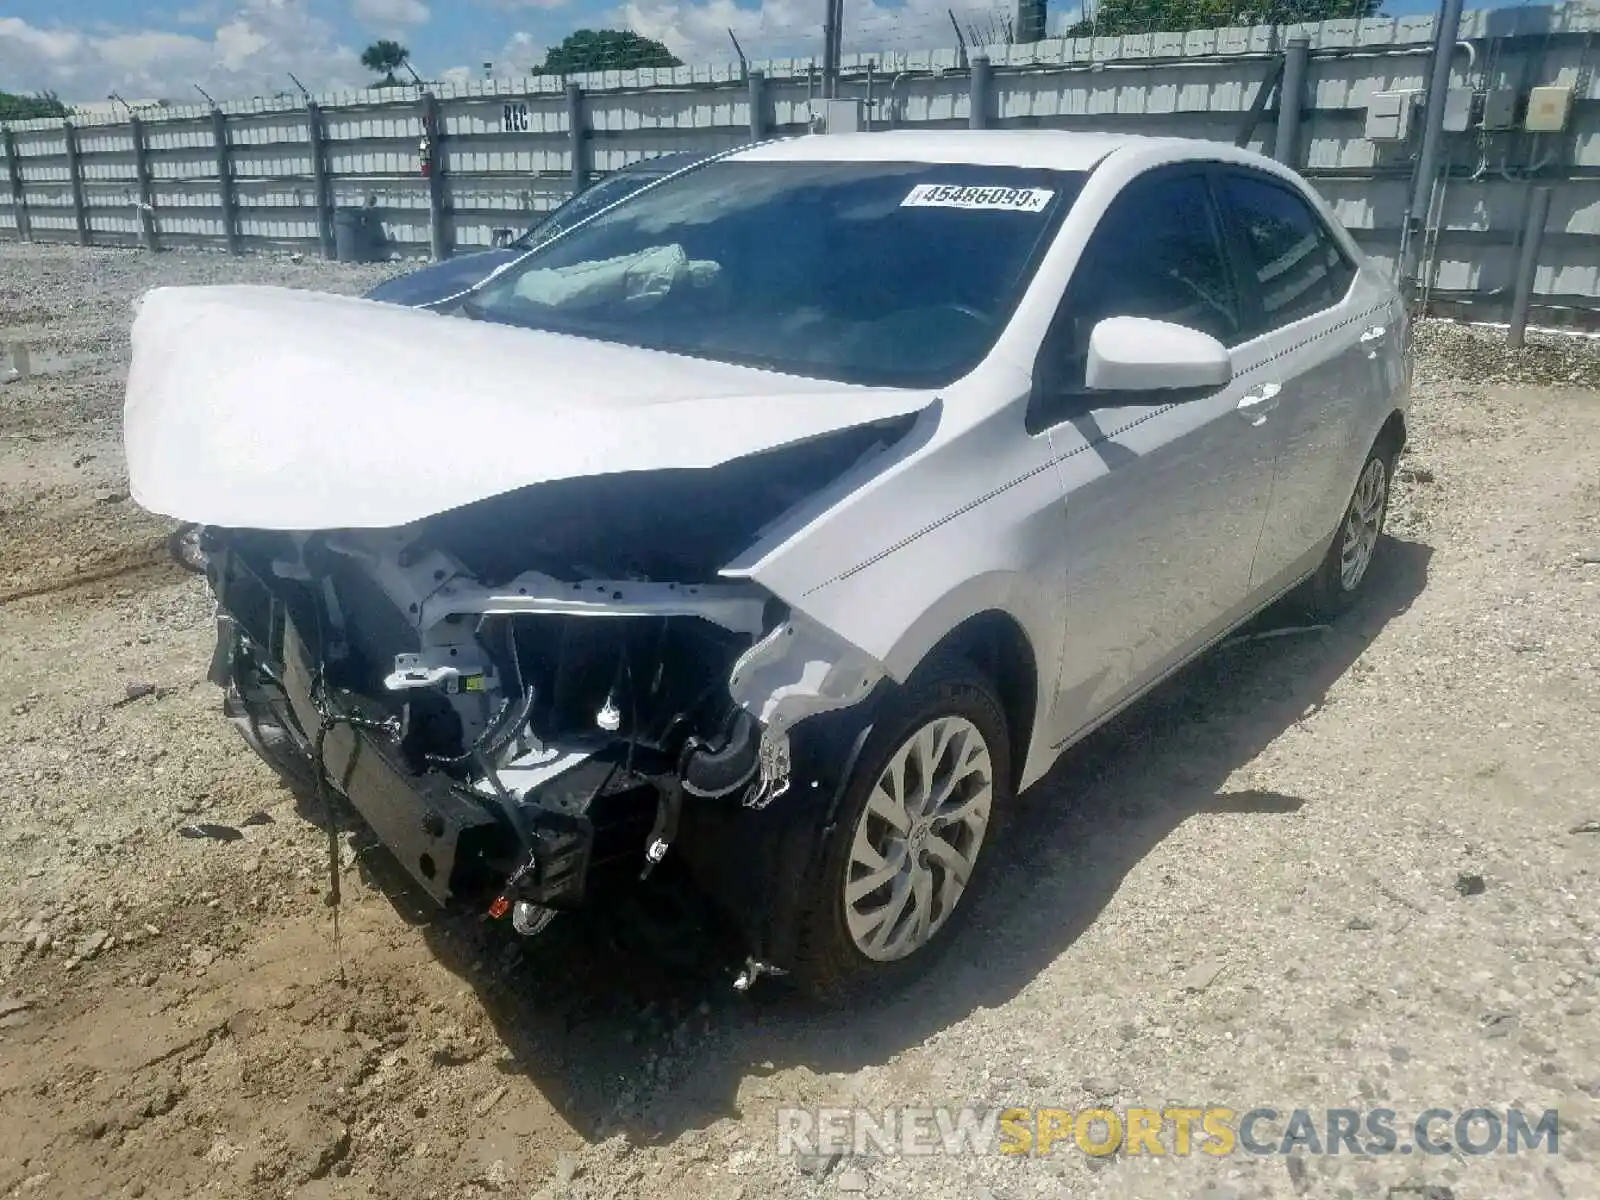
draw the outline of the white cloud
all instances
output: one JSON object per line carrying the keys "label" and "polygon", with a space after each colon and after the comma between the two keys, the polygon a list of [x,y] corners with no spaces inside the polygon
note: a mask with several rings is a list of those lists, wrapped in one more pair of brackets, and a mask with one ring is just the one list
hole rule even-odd
{"label": "white cloud", "polygon": [[368,78],[357,62],[356,51],[339,43],[333,26],[313,13],[308,0],[245,0],[228,6],[231,14],[218,19],[210,34],[61,26],[39,27],[18,18],[0,18],[0,76],[8,90],[20,92],[57,91],[67,102],[100,100],[113,90],[125,95],[199,101],[195,83],[219,99],[276,93],[292,87],[287,73],[291,71],[313,90],[361,85]]}
{"label": "white cloud", "polygon": [[500,51],[492,60],[494,74],[498,76],[512,76],[529,73],[542,64],[546,56],[546,46],[530,33],[518,31],[512,34]]}
{"label": "white cloud", "polygon": [[[823,6],[815,0],[765,0],[757,7],[747,7],[733,0],[627,0],[611,14],[611,22],[659,41],[685,62],[722,61],[734,56],[728,30],[737,37],[746,55],[752,59],[821,56]],[[867,0],[853,0],[845,5],[844,50],[846,54],[954,47],[956,40],[948,9],[953,9],[967,42],[1001,40],[1008,21],[1014,21],[1014,3],[992,0],[912,0],[893,5]]]}
{"label": "white cloud", "polygon": [[422,0],[351,0],[350,8],[356,18],[386,30],[394,28],[416,26],[426,23],[430,17],[430,10]]}

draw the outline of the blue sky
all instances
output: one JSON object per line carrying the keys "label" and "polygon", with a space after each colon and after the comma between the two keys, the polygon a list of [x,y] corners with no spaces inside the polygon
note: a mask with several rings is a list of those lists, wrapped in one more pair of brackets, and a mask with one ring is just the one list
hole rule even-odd
{"label": "blue sky", "polygon": [[[140,0],[0,0],[0,90],[27,92],[50,89],[72,102],[102,101],[112,90],[129,99],[197,99],[196,83],[218,98],[279,92],[291,70],[313,91],[358,85],[368,78],[357,62],[360,49],[378,37],[394,37],[411,49],[416,69],[429,80],[482,74],[488,60],[499,74],[517,74],[542,61],[545,49],[576,28],[593,27],[629,28],[664,42],[686,62],[732,60],[731,28],[750,58],[819,53],[823,0],[175,0],[167,5]],[[967,28],[994,29],[1015,7],[1009,0],[847,0],[846,52],[946,46],[954,41],[945,9],[953,6]],[[1395,0],[1384,7],[1390,13],[1427,11],[1429,0]],[[1052,6],[1051,27],[1075,14],[1060,0]]]}

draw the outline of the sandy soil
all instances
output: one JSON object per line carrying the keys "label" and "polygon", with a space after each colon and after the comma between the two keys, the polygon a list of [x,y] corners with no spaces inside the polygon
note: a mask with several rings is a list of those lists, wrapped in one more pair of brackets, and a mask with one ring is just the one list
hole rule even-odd
{"label": "sandy soil", "polygon": [[[300,261],[0,247],[0,341],[26,337],[47,373],[0,391],[0,834],[0,1195],[306,1197],[628,1196],[1233,1197],[1588,1197],[1600,1195],[1600,781],[1600,362],[1587,344],[1547,340],[1511,356],[1487,334],[1441,325],[1425,329],[1411,444],[1374,595],[1333,630],[1224,647],[1080,749],[1029,795],[1010,859],[944,971],[896,998],[837,1015],[802,1008],[775,986],[736,998],[719,945],[705,937],[668,960],[638,944],[636,914],[563,920],[526,945],[415,908],[359,828],[339,833],[344,899],[336,944],[326,892],[327,837],[226,726],[204,674],[213,635],[204,584],[164,564],[165,525],[127,501],[118,430],[129,299],[152,283],[250,280],[357,292],[384,271]],[[934,1104],[1083,1106],[1089,1103],[1307,1107],[1560,1107],[1559,1152],[1514,1156],[1317,1156],[788,1159],[775,1150],[780,1106]],[[183,836],[196,823],[227,827],[229,841]]]}

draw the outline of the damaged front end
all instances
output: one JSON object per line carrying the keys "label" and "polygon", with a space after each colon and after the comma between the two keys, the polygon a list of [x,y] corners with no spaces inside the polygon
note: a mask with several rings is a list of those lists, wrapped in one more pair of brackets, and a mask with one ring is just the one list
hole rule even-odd
{"label": "damaged front end", "polygon": [[795,869],[796,846],[820,832],[883,675],[881,666],[752,583],[719,578],[716,569],[753,541],[761,528],[904,430],[862,427],[705,471],[591,478],[535,485],[393,530],[280,531],[206,528],[207,571],[219,604],[219,637],[212,675],[248,741],[292,780],[331,787],[348,800],[416,882],[440,905],[511,916],[519,932],[536,932],[555,914],[650,872],[668,853],[681,854],[699,883],[742,925],[754,959],[782,958],[784,872]]}

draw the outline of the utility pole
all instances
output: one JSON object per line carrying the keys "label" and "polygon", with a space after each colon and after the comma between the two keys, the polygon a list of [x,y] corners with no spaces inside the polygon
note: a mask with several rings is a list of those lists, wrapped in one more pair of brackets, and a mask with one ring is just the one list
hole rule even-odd
{"label": "utility pole", "polygon": [[1429,83],[1425,97],[1424,126],[1411,197],[1402,233],[1401,278],[1408,287],[1414,287],[1419,273],[1415,250],[1417,235],[1425,229],[1438,173],[1443,120],[1450,79],[1452,61],[1459,35],[1463,0],[1441,0],[1441,9],[1437,17]]}
{"label": "utility pole", "polygon": [[823,74],[822,87],[824,100],[836,98],[842,46],[843,0],[825,0]]}

